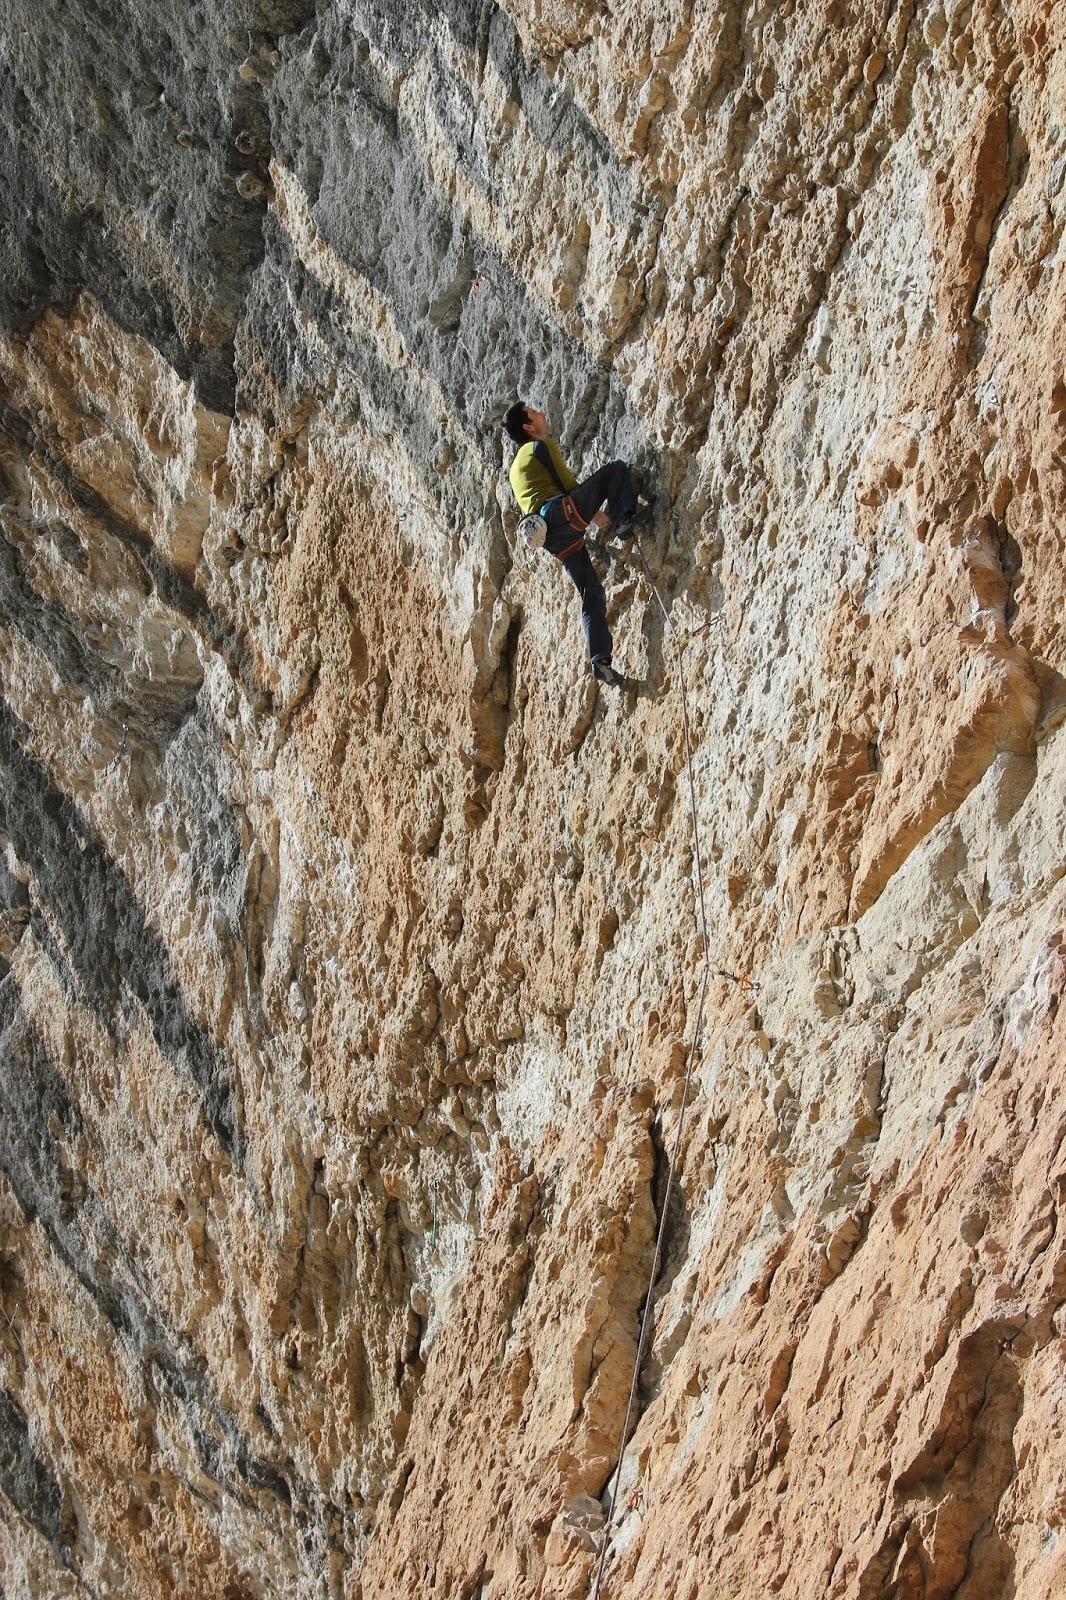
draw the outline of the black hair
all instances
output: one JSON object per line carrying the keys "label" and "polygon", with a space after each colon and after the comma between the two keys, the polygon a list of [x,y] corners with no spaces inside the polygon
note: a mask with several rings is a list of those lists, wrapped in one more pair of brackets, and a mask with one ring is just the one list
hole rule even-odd
{"label": "black hair", "polygon": [[526,429],[526,424],[528,420],[528,409],[525,403],[517,400],[506,412],[503,419],[503,428],[513,441],[520,445],[525,444],[530,439]]}

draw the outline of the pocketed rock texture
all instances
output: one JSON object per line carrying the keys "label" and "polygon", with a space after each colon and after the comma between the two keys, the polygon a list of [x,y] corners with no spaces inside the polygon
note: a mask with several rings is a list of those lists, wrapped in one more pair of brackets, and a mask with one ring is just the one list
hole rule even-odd
{"label": "pocketed rock texture", "polygon": [[[602,1600],[1043,1600],[1066,1593],[1066,941],[1066,316],[1066,8],[1057,0],[622,0],[610,9],[584,0],[220,0],[192,7],[7,2],[0,31],[0,1033],[0,1587],[6,1597],[580,1600],[604,1550]],[[547,409],[575,468],[632,460],[657,508],[643,546],[670,624],[633,549],[600,553],[623,688],[596,688],[566,575],[516,546],[499,418],[516,393]],[[610,1521],[615,1468],[690,1053],[692,1075],[635,1413]],[[685,673],[709,950],[704,964],[678,664]]]}

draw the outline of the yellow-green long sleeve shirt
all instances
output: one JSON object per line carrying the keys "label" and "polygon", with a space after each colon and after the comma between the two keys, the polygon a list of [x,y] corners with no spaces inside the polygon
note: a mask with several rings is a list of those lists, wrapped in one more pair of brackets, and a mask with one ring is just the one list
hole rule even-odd
{"label": "yellow-green long sleeve shirt", "polygon": [[[557,496],[562,491],[546,466],[534,454],[537,441],[532,440],[520,447],[509,471],[509,479],[516,501],[524,514],[538,511],[543,504]],[[564,491],[569,491],[576,487],[577,481],[565,462],[555,439],[549,438],[543,441],[557,470]]]}

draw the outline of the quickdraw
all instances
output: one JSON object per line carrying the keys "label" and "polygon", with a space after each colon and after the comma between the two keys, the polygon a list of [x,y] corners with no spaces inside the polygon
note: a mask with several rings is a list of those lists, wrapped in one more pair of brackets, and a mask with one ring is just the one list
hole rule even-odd
{"label": "quickdraw", "polygon": [[731,981],[739,987],[742,992],[747,995],[757,994],[761,987],[761,983],[744,974],[738,974],[722,969],[717,969],[715,975]]}

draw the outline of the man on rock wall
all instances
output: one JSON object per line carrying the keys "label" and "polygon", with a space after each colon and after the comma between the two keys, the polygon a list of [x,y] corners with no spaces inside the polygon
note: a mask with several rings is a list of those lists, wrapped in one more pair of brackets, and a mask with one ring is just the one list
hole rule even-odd
{"label": "man on rock wall", "polygon": [[612,665],[612,639],[606,620],[606,596],[586,543],[585,532],[590,526],[624,540],[632,538],[638,525],[648,519],[649,507],[638,507],[637,493],[628,466],[620,460],[610,461],[579,484],[563,458],[546,415],[518,400],[504,415],[503,429],[520,446],[509,471],[509,481],[525,520],[533,520],[532,543],[541,544],[562,563],[581,596],[582,619],[594,676],[603,683],[618,684],[623,681]]}

